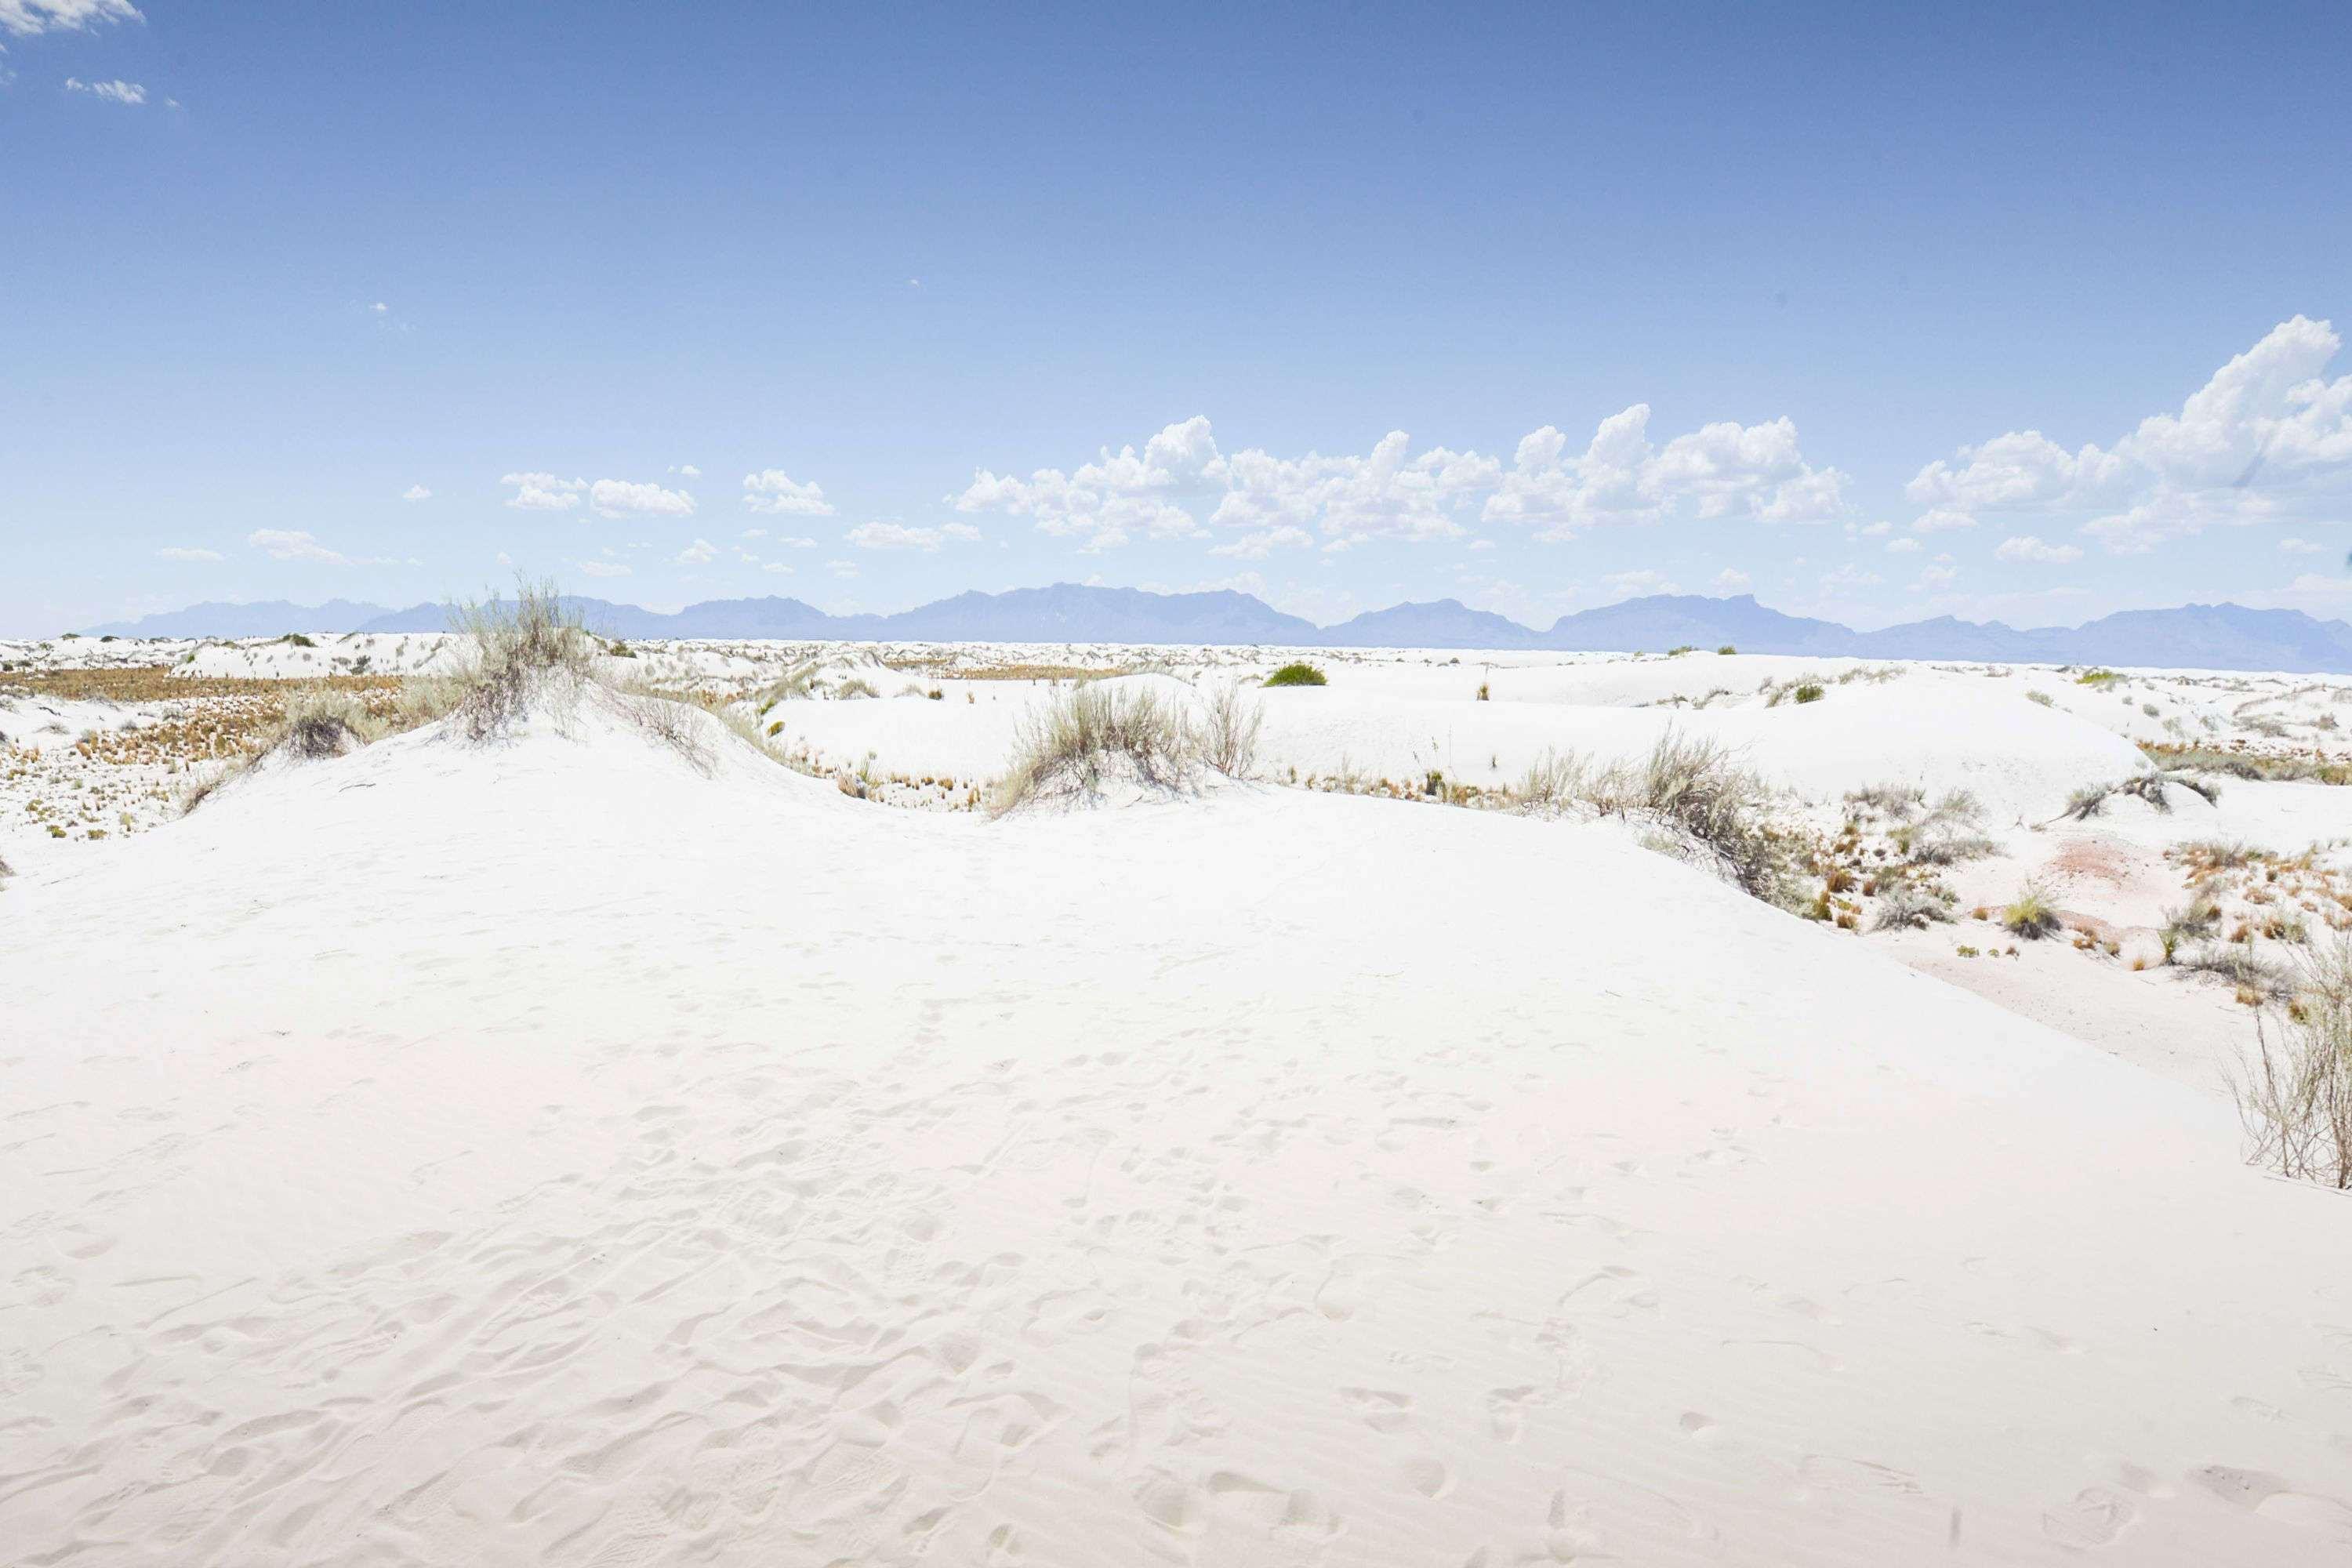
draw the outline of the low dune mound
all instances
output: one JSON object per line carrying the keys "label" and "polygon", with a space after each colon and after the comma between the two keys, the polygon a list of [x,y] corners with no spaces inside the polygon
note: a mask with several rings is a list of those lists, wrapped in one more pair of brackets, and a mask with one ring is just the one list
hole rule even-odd
{"label": "low dune mound", "polygon": [[339,758],[267,771],[210,808],[57,879],[13,889],[0,939],[11,1112],[0,1147],[2,1538],[16,1559],[136,1563],[2339,1563],[2352,1529],[2343,1198],[2244,1169],[2231,1112],[1649,853],[1613,828],[1271,789],[1211,791],[1171,810],[935,816],[884,810],[779,766],[701,709],[669,702],[703,757],[583,688],[579,702],[520,701],[485,744],[457,713]]}

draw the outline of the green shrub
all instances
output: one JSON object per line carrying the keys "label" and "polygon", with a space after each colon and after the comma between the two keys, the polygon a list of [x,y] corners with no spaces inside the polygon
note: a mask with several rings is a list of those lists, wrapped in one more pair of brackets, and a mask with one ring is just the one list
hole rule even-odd
{"label": "green shrub", "polygon": [[2030,940],[2041,940],[2055,933],[2060,928],[2060,921],[2042,889],[2030,883],[2021,889],[2016,899],[2000,911],[2000,923],[2014,935]]}
{"label": "green shrub", "polygon": [[1328,684],[1327,676],[1318,668],[1306,662],[1294,662],[1284,666],[1266,677],[1262,684],[1266,687],[1320,687]]}
{"label": "green shrub", "polygon": [[1717,652],[1719,656],[1729,656],[1737,653],[1736,645],[1727,643],[1717,647]]}
{"label": "green shrub", "polygon": [[1798,685],[1793,693],[1794,702],[1801,704],[1821,700],[1824,695],[1824,689],[1819,683],[1809,682]]}

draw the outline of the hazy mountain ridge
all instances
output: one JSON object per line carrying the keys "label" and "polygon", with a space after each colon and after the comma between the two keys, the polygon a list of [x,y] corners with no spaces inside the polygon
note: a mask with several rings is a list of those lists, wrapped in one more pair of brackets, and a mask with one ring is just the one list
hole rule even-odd
{"label": "hazy mountain ridge", "polygon": [[[566,599],[595,630],[609,637],[939,641],[1076,642],[1625,651],[1734,646],[1746,652],[1859,658],[2111,664],[2311,672],[2352,672],[2352,626],[2296,612],[2220,604],[2119,612],[2077,627],[2017,628],[1945,616],[1865,632],[1763,607],[1751,596],[1652,595],[1564,616],[1541,631],[1450,599],[1391,605],[1324,628],[1233,590],[1184,594],[1060,584],[997,594],[971,591],[896,614],[835,616],[793,598],[771,597],[704,601],[668,614],[584,596]],[[429,603],[398,610],[338,600],[324,605],[209,604],[89,629],[89,634],[146,637],[267,637],[287,631],[400,633],[446,630],[448,607]]]}

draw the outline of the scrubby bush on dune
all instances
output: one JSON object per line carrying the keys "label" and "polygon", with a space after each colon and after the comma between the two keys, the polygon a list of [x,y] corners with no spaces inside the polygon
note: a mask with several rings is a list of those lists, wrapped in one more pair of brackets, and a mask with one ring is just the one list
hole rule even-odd
{"label": "scrubby bush on dune", "polygon": [[1204,701],[1204,719],[1199,732],[1199,744],[1204,762],[1218,772],[1231,777],[1244,777],[1255,765],[1264,717],[1263,705],[1255,700],[1245,700],[1238,682],[1218,686]]}
{"label": "scrubby bush on dune", "polygon": [[1888,889],[1881,896],[1873,923],[1874,931],[1924,929],[1930,923],[1949,923],[1955,919],[1952,910],[1954,897],[1948,889],[1917,887],[1906,883]]}
{"label": "scrubby bush on dune", "polygon": [[1807,682],[1797,685],[1792,694],[1794,702],[1801,704],[1821,701],[1824,694],[1824,688],[1818,683]]}
{"label": "scrubby bush on dune", "polygon": [[2070,792],[2061,816],[2078,821],[2103,815],[2106,799],[2113,791],[2113,785],[2086,785]]}
{"label": "scrubby bush on dune", "polygon": [[443,693],[450,713],[467,738],[478,742],[499,739],[537,697],[570,700],[594,679],[592,659],[596,646],[576,614],[563,605],[551,582],[541,584],[519,581],[514,599],[460,604],[452,614],[456,630],[473,643],[472,658],[449,682]]}
{"label": "scrubby bush on dune", "polygon": [[2055,933],[2060,928],[2060,920],[2039,884],[2028,883],[2012,901],[2000,911],[2000,923],[2015,936],[2029,940],[2041,940]]}
{"label": "scrubby bush on dune", "polygon": [[2248,1162],[2287,1176],[2340,1189],[2352,1188],[2352,941],[2342,939],[2305,957],[2293,981],[2294,996],[2276,1034],[2258,1021],[2256,1049],[2242,1058],[2231,1081],[2245,1134]]}
{"label": "scrubby bush on dune", "polygon": [[1116,766],[1126,771],[1140,783],[1163,788],[1181,785],[1199,760],[1198,742],[1181,712],[1150,689],[1109,689],[1088,684],[1063,692],[1024,718],[1016,738],[1012,769],[997,789],[995,808],[1000,814],[1044,793],[1095,790]]}
{"label": "scrubby bush on dune", "polygon": [[268,749],[304,759],[317,759],[341,755],[383,736],[389,726],[370,713],[363,703],[350,693],[318,688],[288,699],[284,723]]}
{"label": "scrubby bush on dune", "polygon": [[2163,910],[2158,936],[2166,964],[2174,963],[2180,949],[2189,942],[2208,936],[2217,925],[2221,917],[2220,910],[2210,894],[2200,892],[2188,906]]}
{"label": "scrubby bush on dune", "polygon": [[1268,687],[1320,687],[1328,684],[1328,679],[1320,669],[1306,662],[1294,662],[1282,667],[1265,678],[1263,685]]}
{"label": "scrubby bush on dune", "polygon": [[2210,974],[2259,997],[2279,1002],[2287,1001],[2294,992],[2294,981],[2286,970],[2254,954],[2250,942],[2211,942],[2176,959],[2176,966],[2189,973]]}
{"label": "scrubby bush on dune", "polygon": [[[2251,781],[2272,782],[2315,782],[2334,785],[2352,784],[2352,765],[2309,756],[2277,756],[2221,751],[2211,747],[2142,742],[2140,751],[2160,767],[2191,773],[2220,773]],[[2186,778],[2175,773],[2176,782],[2188,783]]]}
{"label": "scrubby bush on dune", "polygon": [[1843,798],[1847,806],[1880,816],[1894,823],[1906,822],[1925,805],[1925,790],[1919,785],[1898,783],[1883,783],[1849,791]]}

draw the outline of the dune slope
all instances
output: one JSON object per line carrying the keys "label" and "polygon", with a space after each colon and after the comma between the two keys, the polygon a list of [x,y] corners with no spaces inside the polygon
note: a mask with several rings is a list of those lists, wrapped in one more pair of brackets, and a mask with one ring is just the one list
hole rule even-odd
{"label": "dune slope", "polygon": [[586,718],[482,751],[421,731],[339,760],[258,773],[181,823],[12,897],[0,942],[7,1116],[0,1125],[0,1540],[35,1563],[2342,1563],[2352,1538],[2352,1206],[2241,1168],[2228,1111],[1593,828],[1284,791],[1006,822],[884,811],[734,751],[708,776],[635,733]]}

